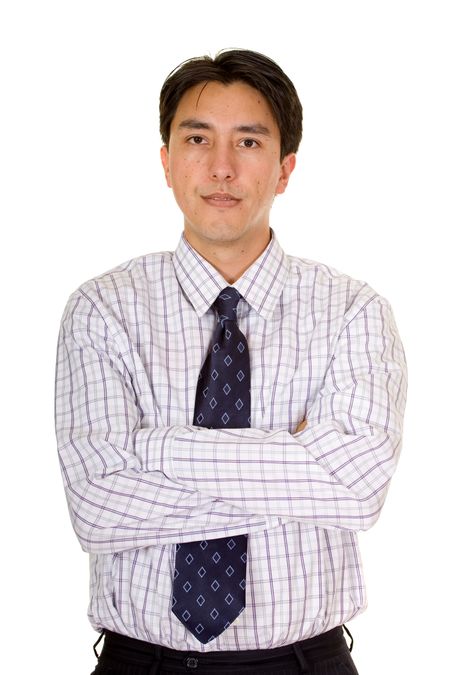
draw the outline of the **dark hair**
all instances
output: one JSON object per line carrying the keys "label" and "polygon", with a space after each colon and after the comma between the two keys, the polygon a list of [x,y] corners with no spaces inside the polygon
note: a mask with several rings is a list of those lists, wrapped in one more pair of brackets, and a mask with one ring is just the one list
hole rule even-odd
{"label": "dark hair", "polygon": [[216,81],[227,85],[237,81],[241,81],[251,86],[264,96],[272,111],[280,132],[281,142],[281,160],[289,153],[297,152],[302,137],[302,107],[296,90],[292,82],[278,65],[270,58],[257,52],[241,49],[221,50],[214,59],[210,56],[196,57],[183,62],[169,74],[162,87],[160,97],[160,132],[164,144],[169,145],[170,127],[183,94],[190,88],[203,82]]}

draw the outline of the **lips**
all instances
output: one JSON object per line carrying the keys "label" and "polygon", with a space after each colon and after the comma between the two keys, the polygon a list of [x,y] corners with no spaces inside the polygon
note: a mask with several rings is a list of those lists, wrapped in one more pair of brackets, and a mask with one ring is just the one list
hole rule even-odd
{"label": "lips", "polygon": [[208,195],[203,196],[203,199],[209,204],[213,206],[230,207],[235,205],[241,200],[228,193],[215,192]]}
{"label": "lips", "polygon": [[209,195],[205,195],[204,198],[207,199],[218,201],[238,201],[238,199],[232,195],[228,193],[213,193]]}

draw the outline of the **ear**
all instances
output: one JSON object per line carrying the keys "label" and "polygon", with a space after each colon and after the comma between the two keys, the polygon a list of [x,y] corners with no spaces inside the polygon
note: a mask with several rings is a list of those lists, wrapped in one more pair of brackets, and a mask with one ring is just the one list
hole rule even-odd
{"label": "ear", "polygon": [[172,186],[170,179],[169,160],[169,153],[167,145],[163,145],[161,148],[160,153],[161,160],[164,170],[167,185],[170,189]]}
{"label": "ear", "polygon": [[290,176],[296,165],[296,156],[293,152],[284,157],[281,163],[280,168],[280,174],[278,183],[276,189],[275,193],[276,195],[284,193],[288,184]]}

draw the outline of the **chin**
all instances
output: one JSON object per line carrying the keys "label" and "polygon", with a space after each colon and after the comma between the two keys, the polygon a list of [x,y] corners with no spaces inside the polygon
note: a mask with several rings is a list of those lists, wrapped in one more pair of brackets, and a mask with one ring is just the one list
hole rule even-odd
{"label": "chin", "polygon": [[247,235],[247,229],[245,225],[232,225],[228,223],[219,223],[212,226],[195,228],[195,230],[189,230],[195,235],[193,236],[211,241],[224,242],[233,242]]}

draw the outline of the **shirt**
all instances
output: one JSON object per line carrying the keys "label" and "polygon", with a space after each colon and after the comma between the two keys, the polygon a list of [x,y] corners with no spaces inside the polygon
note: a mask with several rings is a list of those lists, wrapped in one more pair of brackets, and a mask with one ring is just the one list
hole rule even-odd
{"label": "shirt", "polygon": [[[93,626],[180,650],[240,650],[272,648],[315,636],[349,620],[365,608],[366,598],[356,531],[368,529],[378,519],[399,454],[406,386],[404,354],[389,303],[368,286],[319,263],[285,255],[273,232],[269,246],[233,285],[243,297],[238,306],[238,324],[249,344],[251,372],[251,429],[206,429],[192,424],[199,371],[208,352],[216,320],[212,303],[228,282],[182,238],[175,252],[152,253],[132,260],[83,284],[70,296],[62,318],[57,357],[55,413],[59,455],[72,523],[83,549],[90,554],[90,619]],[[248,532],[246,609],[227,631],[204,646],[170,612],[176,542],[210,539]],[[307,418],[307,427],[295,434],[298,423]]]}

